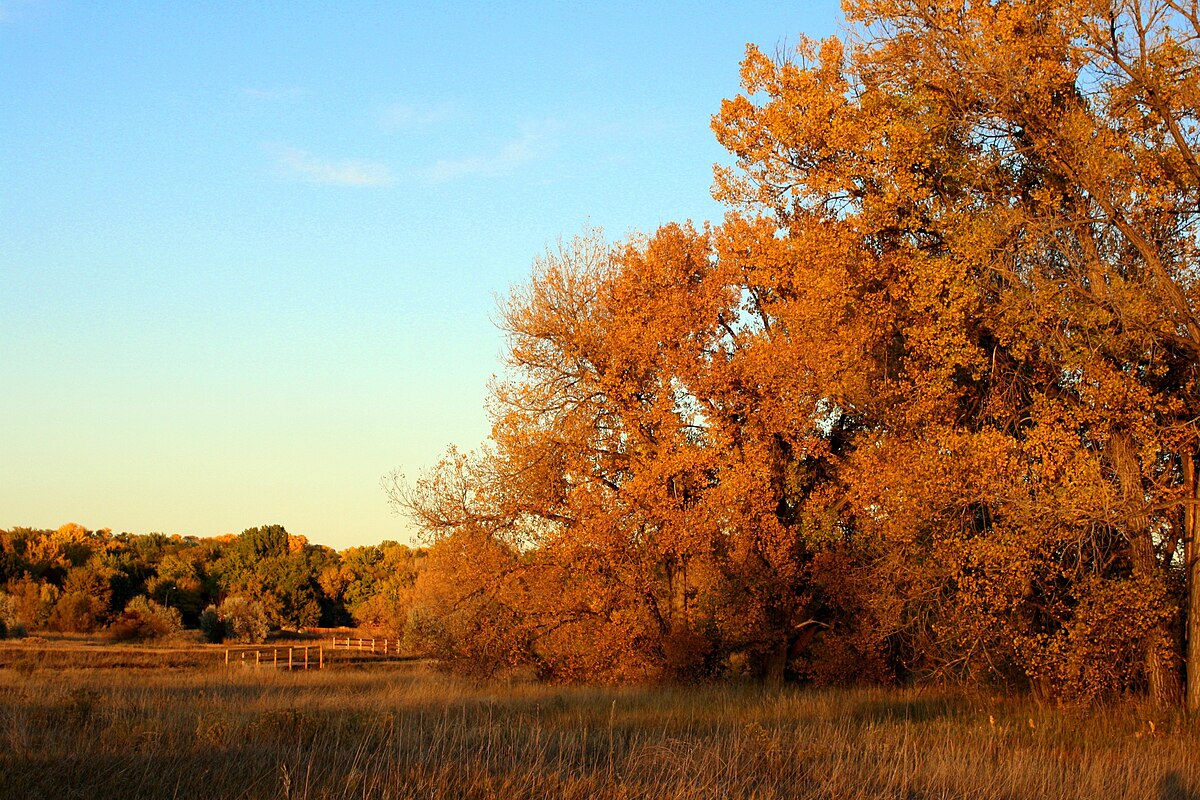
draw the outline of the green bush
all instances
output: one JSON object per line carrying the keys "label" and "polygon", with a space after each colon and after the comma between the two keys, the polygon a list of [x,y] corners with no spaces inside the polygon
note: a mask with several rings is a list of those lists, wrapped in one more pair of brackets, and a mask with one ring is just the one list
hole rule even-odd
{"label": "green bush", "polygon": [[217,609],[218,616],[225,626],[228,638],[240,642],[255,643],[265,641],[269,626],[265,609],[261,603],[236,594],[225,599]]}
{"label": "green bush", "polygon": [[210,643],[220,643],[225,640],[227,633],[226,624],[219,618],[216,606],[210,605],[199,615],[199,627],[206,641]]}

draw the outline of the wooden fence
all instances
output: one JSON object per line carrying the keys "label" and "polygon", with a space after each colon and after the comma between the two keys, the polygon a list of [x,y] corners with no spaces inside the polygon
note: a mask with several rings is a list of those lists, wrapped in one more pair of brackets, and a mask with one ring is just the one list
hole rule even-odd
{"label": "wooden fence", "polygon": [[402,658],[399,639],[381,639],[360,637],[336,636],[331,639],[316,644],[295,646],[267,646],[231,647],[225,649],[224,663],[226,667],[239,666],[267,667],[290,670],[324,669],[326,665],[326,650],[337,651],[349,651],[353,654],[368,654],[392,658]]}
{"label": "wooden fence", "polygon": [[[353,637],[340,637],[334,636],[332,640],[331,648],[351,650],[362,652],[381,653],[385,655],[400,655],[399,649],[400,639],[384,639]],[[391,648],[389,652],[389,642]]]}
{"label": "wooden fence", "polygon": [[[325,665],[325,647],[320,645],[282,647],[278,646],[255,648],[225,648],[225,666],[246,665],[251,665],[250,657],[253,657],[252,665],[257,667],[265,666],[290,670],[297,669],[307,670],[311,668],[323,669]],[[286,658],[281,658],[281,654],[285,654]],[[316,650],[315,656],[310,652]]]}

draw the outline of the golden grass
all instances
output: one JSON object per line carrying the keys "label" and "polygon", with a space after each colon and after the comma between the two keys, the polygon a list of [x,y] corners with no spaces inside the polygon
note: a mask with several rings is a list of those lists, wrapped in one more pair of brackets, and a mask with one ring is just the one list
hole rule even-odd
{"label": "golden grass", "polygon": [[145,653],[139,669],[86,666],[88,653],[75,664],[49,668],[0,646],[0,797],[129,798],[854,798],[1144,798],[1190,800],[1200,788],[1200,726],[1132,704],[1101,711],[1044,707],[1028,701],[930,691],[764,689],[747,685],[664,688],[566,688],[523,683],[478,685],[440,675],[419,664],[396,663],[292,673],[214,666],[213,650],[199,649],[194,664],[154,669]]}

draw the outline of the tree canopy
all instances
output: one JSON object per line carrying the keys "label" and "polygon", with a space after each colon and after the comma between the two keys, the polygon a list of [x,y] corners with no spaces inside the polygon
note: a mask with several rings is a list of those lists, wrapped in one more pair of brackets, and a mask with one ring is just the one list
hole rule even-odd
{"label": "tree canopy", "polygon": [[[1195,3],[1166,0],[849,0],[847,37],[801,43],[775,58],[749,46],[741,71],[743,94],[723,102],[711,126],[735,164],[717,168],[714,194],[729,210],[717,225],[674,224],[612,244],[592,230],[549,251],[501,306],[509,368],[491,392],[492,437],[474,454],[455,450],[413,484],[396,483],[392,498],[424,524],[451,597],[441,618],[458,620],[461,651],[486,658],[529,662],[551,676],[597,679],[750,673],[824,681],[953,679],[1027,686],[1050,695],[1087,698],[1144,690],[1163,703],[1179,697],[1187,663],[1200,673],[1200,623],[1190,547],[1195,528],[1198,319],[1196,267],[1199,17]],[[1189,705],[1200,708],[1200,680],[1189,680]]]}

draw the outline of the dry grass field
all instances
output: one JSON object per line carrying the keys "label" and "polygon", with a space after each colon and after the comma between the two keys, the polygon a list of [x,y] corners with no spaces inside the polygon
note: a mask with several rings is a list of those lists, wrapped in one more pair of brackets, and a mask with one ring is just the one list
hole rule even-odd
{"label": "dry grass field", "polygon": [[70,641],[0,643],[0,798],[831,798],[1145,798],[1183,800],[1200,797],[1200,725],[1132,704],[1101,711],[1040,706],[1030,701],[926,690],[769,690],[749,685],[664,688],[570,688],[521,683],[479,685],[442,675],[417,662],[334,661],[326,670],[290,672],[223,665],[223,649],[185,646],[157,648],[103,647]]}

